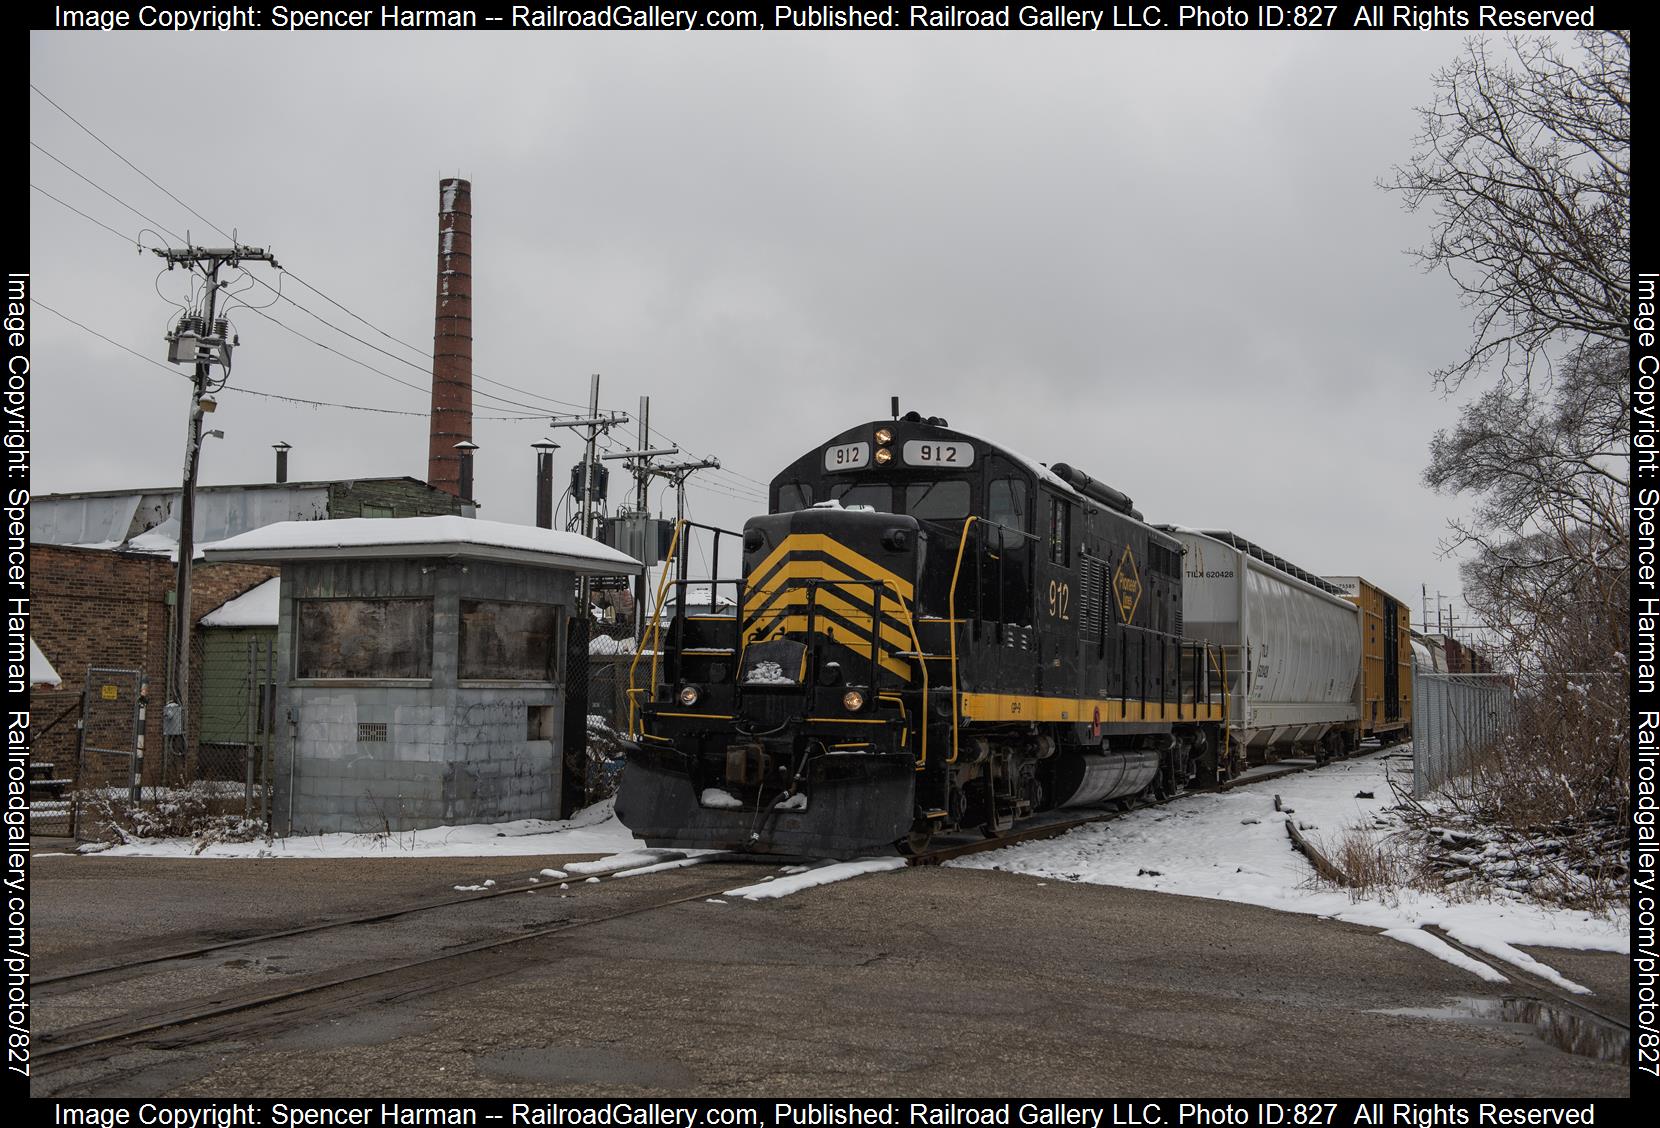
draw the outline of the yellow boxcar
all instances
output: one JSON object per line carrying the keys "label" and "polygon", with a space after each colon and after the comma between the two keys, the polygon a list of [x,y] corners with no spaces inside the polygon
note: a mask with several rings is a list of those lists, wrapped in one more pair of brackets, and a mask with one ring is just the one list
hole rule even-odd
{"label": "yellow boxcar", "polygon": [[1407,605],[1360,577],[1324,577],[1343,591],[1346,597],[1360,607],[1362,674],[1358,687],[1361,715],[1358,737],[1373,736],[1386,745],[1410,738],[1412,714],[1412,663],[1410,611]]}

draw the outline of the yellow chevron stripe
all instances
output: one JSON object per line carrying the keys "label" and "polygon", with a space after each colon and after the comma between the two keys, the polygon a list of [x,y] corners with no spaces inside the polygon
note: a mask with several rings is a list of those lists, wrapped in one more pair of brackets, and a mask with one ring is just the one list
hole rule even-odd
{"label": "yellow chevron stripe", "polygon": [[1220,721],[1224,719],[1222,705],[1202,702],[1196,706],[1190,703],[1167,703],[1131,701],[1013,694],[963,693],[961,697],[961,713],[964,720],[981,722],[1020,721],[1044,723],[1071,722],[1093,723],[1095,709],[1100,708],[1100,723],[1138,722],[1144,720],[1161,722],[1200,721]]}
{"label": "yellow chevron stripe", "polygon": [[[842,598],[835,589],[818,588],[815,601],[819,606],[839,613],[851,629],[868,641],[873,617],[870,612],[854,605]],[[758,623],[764,619],[776,618],[777,612],[792,608],[805,608],[809,602],[807,589],[798,588],[783,593],[768,604],[767,609],[754,617],[755,621],[746,623],[745,642],[753,641],[756,636]],[[911,641],[908,635],[893,626],[884,618],[876,620],[882,640],[896,650],[909,650]],[[794,616],[806,620],[804,616]]]}
{"label": "yellow chevron stripe", "polygon": [[786,537],[764,561],[748,572],[751,577],[764,577],[785,556],[813,551],[820,552],[843,563],[861,578],[883,581],[890,585],[890,594],[896,591],[907,603],[914,598],[914,586],[900,576],[823,534],[793,534]]}

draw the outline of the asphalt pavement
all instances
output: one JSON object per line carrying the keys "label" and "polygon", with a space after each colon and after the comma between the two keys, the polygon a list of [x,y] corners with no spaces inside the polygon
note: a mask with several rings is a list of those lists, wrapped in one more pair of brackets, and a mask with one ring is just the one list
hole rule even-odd
{"label": "asphalt pavement", "polygon": [[[364,1004],[319,997],[285,1024],[250,1022],[215,1041],[151,1039],[79,1068],[41,1073],[35,1094],[142,1096],[1017,1096],[1575,1096],[1629,1093],[1628,1067],[1555,1048],[1525,1025],[1491,1016],[1429,1017],[1389,1012],[1457,1012],[1460,999],[1496,1002],[1506,990],[1364,927],[1224,902],[970,870],[918,868],[868,876],[766,902],[697,898],[517,945],[487,967],[458,960],[451,979]],[[457,884],[515,880],[570,859],[163,860],[98,857],[37,857],[32,870],[35,975],[444,896]],[[571,886],[560,906],[566,917],[603,916],[608,897],[693,888],[698,868]],[[1598,1007],[1628,1012],[1622,956],[1534,951],[1598,992]],[[406,924],[395,943],[423,955],[433,938]],[[113,1012],[136,985],[117,981],[100,988]],[[348,930],[316,936],[334,950],[354,943]],[[221,968],[249,955],[232,950],[201,958]]]}

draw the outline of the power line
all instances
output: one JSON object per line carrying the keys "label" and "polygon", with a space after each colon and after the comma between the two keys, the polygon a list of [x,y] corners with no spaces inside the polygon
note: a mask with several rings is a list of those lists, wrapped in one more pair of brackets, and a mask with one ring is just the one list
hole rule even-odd
{"label": "power line", "polygon": [[[83,131],[134,171],[180,206],[224,236],[234,242],[234,237],[195,210],[134,164],[56,102],[36,85],[31,83],[31,89],[45,100]],[[423,367],[414,364],[407,359],[388,352],[335,325],[271,286],[262,279],[249,275],[261,284],[273,289],[277,296],[287,301],[306,312],[328,327],[390,358],[425,372]],[[295,276],[298,281],[367,326],[389,339],[422,355],[427,355],[423,350],[386,332],[305,280]],[[69,166],[31,141],[31,145],[64,167],[116,201],[157,226],[162,231],[183,242],[188,242],[158,222],[146,216],[141,212]],[[519,387],[474,373],[473,379],[509,389],[531,397],[551,403],[580,410],[585,410],[584,406],[571,401],[567,401]],[[261,314],[279,325],[332,352],[400,383],[405,383],[351,357],[302,334],[283,323],[267,315]],[[534,413],[544,410],[537,404],[527,404],[475,389],[475,395],[498,402],[510,407],[518,407]],[[769,488],[766,484],[741,473],[724,468],[715,469],[716,474],[723,474],[736,481],[729,483],[739,488],[737,480],[765,490]],[[673,445],[684,446],[660,430],[659,434]],[[76,212],[94,223],[99,223],[83,213]],[[257,307],[248,306],[247,308],[260,312]],[[423,393],[429,389],[422,388]]]}
{"label": "power line", "polygon": [[132,242],[141,250],[146,249],[141,240],[131,239],[121,232],[73,206],[30,181],[30,187],[63,207],[120,238],[125,242]]}
{"label": "power line", "polygon": [[150,217],[74,168],[32,140],[29,145],[74,175],[149,223],[181,242],[185,240],[156,220]]}
{"label": "power line", "polygon": [[[430,362],[430,351],[399,338],[379,327],[290,270],[286,274],[297,282],[311,290],[355,319],[393,342],[400,344],[422,356]],[[579,410],[586,410],[585,406],[576,402],[563,400],[475,373],[474,379],[498,386],[558,405]]]}
{"label": "power line", "polygon": [[[430,369],[388,351],[338,326],[290,297],[258,276],[249,275],[253,280],[268,289],[280,299],[299,309],[329,328],[388,358],[421,372],[425,375],[430,374]],[[541,418],[553,413],[547,411],[540,405],[511,400],[491,393],[475,389],[473,394],[483,398],[496,401],[506,406],[522,408],[531,412],[539,412]],[[297,332],[278,320],[276,323]],[[364,364],[372,371],[380,372],[380,370]],[[249,306],[245,307],[259,312],[258,307]],[[429,388],[418,388],[424,392],[429,391]],[[266,313],[268,319],[276,321]],[[407,384],[407,382],[399,380],[398,382]],[[396,377],[387,377],[396,380]],[[417,385],[406,385],[412,387]]]}
{"label": "power line", "polygon": [[[424,418],[428,413],[315,400],[288,395],[268,392],[249,387],[229,386],[223,390],[310,406]],[[176,369],[115,340],[49,305],[36,297],[32,297],[35,305],[57,316],[78,328],[172,375],[179,375]],[[484,421],[523,421],[524,417],[514,416],[479,416]]]}
{"label": "power line", "polygon": [[146,180],[196,217],[213,228],[226,238],[235,242],[234,236],[228,233],[185,203],[140,169],[47,95],[36,85],[31,83],[30,88],[96,141]]}

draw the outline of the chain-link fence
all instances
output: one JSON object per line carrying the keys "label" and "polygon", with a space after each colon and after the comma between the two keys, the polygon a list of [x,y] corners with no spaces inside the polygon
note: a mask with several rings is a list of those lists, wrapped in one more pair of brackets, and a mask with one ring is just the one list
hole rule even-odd
{"label": "chain-link fence", "polygon": [[192,641],[192,717],[188,743],[170,740],[162,787],[193,789],[221,814],[236,814],[268,824],[270,778],[272,767],[276,672],[275,631],[270,629],[201,629]]}
{"label": "chain-link fence", "polygon": [[144,836],[192,835],[208,829],[222,832],[233,821],[238,831],[269,826],[275,695],[275,631],[267,630],[200,630],[192,640],[188,726],[182,722],[182,711],[169,703],[169,687],[149,682],[141,670],[89,669],[72,784],[64,788],[63,812],[35,796],[51,783],[31,783],[34,833],[62,832],[83,839],[116,840],[128,834]]}
{"label": "chain-link fence", "polygon": [[1414,671],[1413,699],[1414,795],[1422,798],[1468,767],[1473,753],[1497,741],[1511,723],[1514,710],[1513,680],[1506,675],[1434,673],[1420,669]]}
{"label": "chain-link fence", "polygon": [[593,612],[584,623],[581,617],[574,618],[570,632],[565,684],[567,721],[564,736],[566,814],[613,795],[623,767],[621,736],[628,728],[628,669],[636,650],[634,600],[628,589],[599,582],[592,593]]}

